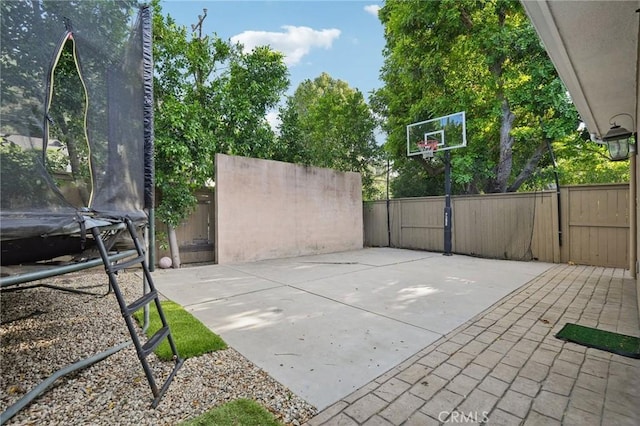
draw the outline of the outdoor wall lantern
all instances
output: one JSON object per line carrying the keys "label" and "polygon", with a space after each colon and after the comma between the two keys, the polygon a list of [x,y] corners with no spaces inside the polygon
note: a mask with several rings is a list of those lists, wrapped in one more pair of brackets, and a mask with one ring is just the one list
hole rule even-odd
{"label": "outdoor wall lantern", "polygon": [[612,126],[605,136],[602,138],[602,142],[607,145],[611,161],[617,161],[626,160],[630,154],[635,154],[634,134],[625,128],[617,124],[613,120],[617,117],[625,115],[633,119],[629,114],[624,113],[613,116],[610,120]]}

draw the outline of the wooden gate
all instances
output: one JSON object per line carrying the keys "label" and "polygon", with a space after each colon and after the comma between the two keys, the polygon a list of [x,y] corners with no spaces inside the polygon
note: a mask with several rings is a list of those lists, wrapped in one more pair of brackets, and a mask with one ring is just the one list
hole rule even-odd
{"label": "wooden gate", "polygon": [[[215,213],[214,196],[213,190],[207,189],[202,189],[196,192],[198,203],[194,211],[184,223],[176,229],[177,236],[181,259],[184,264],[191,263],[214,262],[215,251],[214,246],[215,237],[214,232],[214,217]],[[159,239],[157,260],[164,256],[170,256],[168,248],[160,248],[166,246],[166,237]],[[156,223],[156,230],[166,236],[166,226],[161,223]]]}
{"label": "wooden gate", "polygon": [[567,211],[563,213],[563,217],[566,241],[561,250],[563,260],[583,264],[623,268],[628,268],[629,262],[629,185],[613,185],[574,186],[563,188],[564,205]]}

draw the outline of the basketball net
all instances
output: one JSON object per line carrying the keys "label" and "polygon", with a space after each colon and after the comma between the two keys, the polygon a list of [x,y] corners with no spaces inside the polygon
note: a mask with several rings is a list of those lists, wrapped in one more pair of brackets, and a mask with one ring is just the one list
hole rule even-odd
{"label": "basketball net", "polygon": [[438,140],[424,140],[417,142],[417,145],[422,154],[423,159],[433,159],[435,150],[437,151],[438,144]]}

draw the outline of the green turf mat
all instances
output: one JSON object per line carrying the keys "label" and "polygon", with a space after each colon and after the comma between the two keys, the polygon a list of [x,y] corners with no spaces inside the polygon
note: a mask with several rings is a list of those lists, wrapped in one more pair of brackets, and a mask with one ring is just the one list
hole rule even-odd
{"label": "green turf mat", "polygon": [[[227,347],[226,343],[219,336],[214,333],[177,303],[168,300],[160,302],[164,313],[169,326],[179,354],[184,359],[199,356],[206,353],[223,349]],[[156,307],[155,303],[151,303],[149,317],[150,323],[146,334],[149,338],[158,331],[162,326]],[[167,361],[172,359],[173,353],[166,338],[154,351],[160,359]],[[139,324],[143,324],[143,309],[141,308],[134,315]]]}
{"label": "green turf mat", "polygon": [[555,336],[556,338],[589,347],[607,351],[627,357],[640,359],[640,338],[596,329],[575,324],[567,323]]}

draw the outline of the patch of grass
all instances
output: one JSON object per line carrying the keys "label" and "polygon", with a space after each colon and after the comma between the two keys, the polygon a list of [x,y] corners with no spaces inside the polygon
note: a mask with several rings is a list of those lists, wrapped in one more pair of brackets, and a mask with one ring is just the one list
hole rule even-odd
{"label": "patch of grass", "polygon": [[[223,339],[211,331],[177,303],[170,301],[161,301],[161,305],[179,354],[184,359],[227,348],[227,346]],[[161,328],[161,322],[156,308],[155,303],[151,303],[149,313],[149,326],[146,332],[147,336],[150,337]],[[168,361],[172,359],[172,354],[168,339],[164,339],[162,343],[156,348],[155,352],[158,357],[163,360]],[[144,320],[142,308],[133,315],[141,326]]]}
{"label": "patch of grass", "polygon": [[256,402],[252,400],[244,399],[238,399],[213,409],[193,419],[180,423],[180,426],[203,426],[207,425],[232,426],[282,426],[282,424],[268,411]]}
{"label": "patch of grass", "polygon": [[556,335],[557,338],[590,347],[614,353],[628,357],[640,359],[640,338],[578,325],[576,324],[567,323]]}

